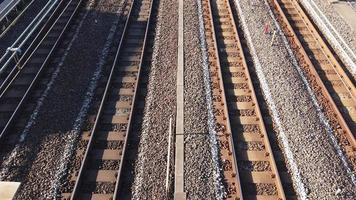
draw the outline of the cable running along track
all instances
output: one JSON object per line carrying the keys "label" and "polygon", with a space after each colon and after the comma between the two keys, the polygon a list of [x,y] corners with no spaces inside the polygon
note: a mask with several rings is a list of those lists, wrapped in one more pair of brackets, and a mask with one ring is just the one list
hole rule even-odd
{"label": "cable running along track", "polygon": [[229,1],[225,0],[203,0],[204,14],[204,24],[206,33],[210,71],[212,78],[213,95],[215,114],[218,125],[218,138],[220,145],[220,152],[224,173],[224,180],[227,191],[227,199],[285,199],[285,195],[267,134],[250,75],[245,59],[237,29]]}
{"label": "cable running along track", "polygon": [[101,98],[95,103],[100,105],[96,114],[89,116],[90,131],[83,131],[80,143],[87,145],[84,148],[77,151],[77,159],[80,160],[80,168],[72,174],[71,181],[75,183],[72,193],[63,193],[62,198],[81,199],[117,199],[119,193],[126,148],[130,130],[132,127],[133,114],[135,109],[135,102],[137,97],[142,65],[144,65],[144,54],[147,50],[146,47],[148,32],[150,25],[151,13],[153,0],[134,0],[127,5],[131,5],[129,11],[117,50],[115,58]]}

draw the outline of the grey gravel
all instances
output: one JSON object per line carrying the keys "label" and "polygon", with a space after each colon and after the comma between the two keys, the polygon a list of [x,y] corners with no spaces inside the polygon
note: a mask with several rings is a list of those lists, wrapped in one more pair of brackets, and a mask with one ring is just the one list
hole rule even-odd
{"label": "grey gravel", "polygon": [[185,139],[184,182],[184,191],[187,192],[187,199],[214,199],[214,189],[213,162],[210,150],[210,141],[207,122],[208,122],[208,116],[204,85],[204,78],[202,60],[202,55],[199,38],[199,25],[197,1],[195,0],[186,0],[184,3],[184,59],[184,93],[185,97],[184,108],[184,117]]}
{"label": "grey gravel", "polygon": [[210,141],[209,137],[207,133],[203,134],[190,134],[185,137],[185,147],[184,176],[184,190],[187,194],[187,199],[215,199],[215,190],[213,182],[213,166],[211,158],[211,154],[209,145]]}
{"label": "grey gravel", "polygon": [[[276,29],[268,12],[269,8],[264,1],[255,1],[257,6],[251,7],[250,1],[246,0],[238,1],[241,6],[240,21],[242,13],[247,26],[243,28],[246,34],[248,30],[252,39],[248,44],[251,52],[251,45],[255,46],[257,56],[261,65],[257,70],[261,70],[258,76],[262,84],[266,83],[268,87],[269,91],[265,90],[267,87],[261,87],[264,89],[264,95],[270,95],[268,104],[271,106],[272,102],[277,115],[273,120],[276,120],[278,115],[281,126],[279,129],[279,139],[283,140],[282,133],[288,141],[290,152],[286,152],[286,147],[284,150],[284,154],[292,153],[295,162],[300,174],[302,185],[298,185],[294,179],[294,186],[299,187],[304,186],[306,193],[306,198],[311,199],[352,199],[356,195],[351,181],[339,157],[330,141],[323,123],[319,117],[318,111],[314,105],[311,97],[296,68],[293,64],[286,47],[283,42],[281,37],[278,32],[274,45],[270,46],[271,38],[271,34],[263,34],[263,27],[265,23],[270,22],[272,29]],[[289,169],[296,174],[296,169],[291,167],[291,160],[287,159]],[[340,188],[342,193],[335,194]],[[254,63],[258,66],[255,58]],[[264,76],[265,80],[260,79]],[[303,190],[296,190],[299,192]]]}
{"label": "grey gravel", "polygon": [[149,80],[145,106],[143,114],[143,121],[141,137],[138,146],[138,153],[134,171],[134,180],[132,188],[132,199],[166,199],[165,188],[167,157],[168,143],[169,118],[173,116],[175,112],[176,100],[176,85],[177,63],[177,42],[178,4],[176,1],[162,0],[159,3],[158,17],[156,27],[156,34],[153,48],[153,52],[151,70],[149,74]]}

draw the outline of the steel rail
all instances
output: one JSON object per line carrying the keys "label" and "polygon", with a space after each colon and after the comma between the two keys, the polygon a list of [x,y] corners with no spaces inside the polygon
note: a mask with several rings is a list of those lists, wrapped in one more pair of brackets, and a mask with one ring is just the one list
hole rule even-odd
{"label": "steel rail", "polygon": [[[97,132],[98,126],[100,122],[103,111],[104,105],[108,96],[108,92],[110,88],[112,82],[112,78],[119,61],[119,57],[123,46],[124,40],[127,34],[127,30],[129,25],[133,8],[135,4],[138,0],[133,0],[128,14],[120,41],[110,73],[105,88],[103,96],[101,100],[98,112],[96,116],[95,120],[85,152],[78,174],[73,191],[71,195],[71,200],[74,200],[78,198],[80,186],[83,180],[83,174],[87,164],[89,156],[88,156],[93,145],[94,138]],[[151,0],[149,11],[149,15],[148,20],[146,26],[143,44],[143,48],[141,54],[137,78],[135,85],[133,100],[130,111],[128,122],[128,126],[126,130],[123,146],[121,162],[120,161],[113,197],[112,199],[116,200],[118,195],[119,189],[120,179],[122,171],[125,155],[128,137],[131,128],[132,122],[131,124],[135,106],[137,94],[137,91],[139,84],[141,74],[141,70],[146,46],[147,37],[150,25],[152,10],[153,0]]]}
{"label": "steel rail", "polygon": [[[356,60],[356,56],[352,49],[348,45],[340,34],[331,23],[325,15],[320,9],[314,1],[304,1],[304,5],[310,12],[312,16],[313,14],[315,18],[316,17],[317,24],[321,25],[324,30],[330,33],[331,33],[328,38],[332,41],[330,42],[333,43],[340,52],[340,57],[343,58],[344,62],[351,68],[350,74],[351,72],[354,78],[354,76],[356,72],[356,65],[354,61]],[[300,3],[303,0],[299,0]]]}
{"label": "steel rail", "polygon": [[[79,0],[77,5],[71,15],[66,24],[63,28],[56,40],[49,53],[46,57],[43,63],[36,74],[34,78],[31,82],[14,111],[3,129],[0,133],[0,141],[4,138],[14,120],[20,111],[25,102],[33,88],[35,84],[38,80],[44,69],[48,64],[55,50],[61,41],[62,41],[64,33],[66,32],[74,16],[77,12],[83,0]],[[47,32],[44,37],[39,43],[40,44],[42,43],[44,39],[49,33],[64,13],[71,3],[76,0],[72,0],[69,2],[65,2],[68,4],[65,8],[60,14],[51,27]],[[29,59],[25,62],[27,63]]]}
{"label": "steel rail", "polygon": [[319,46],[326,58],[329,62],[335,71],[338,77],[342,82],[345,87],[348,91],[353,101],[356,102],[356,88],[354,84],[345,71],[342,67],[342,63],[339,62],[335,56],[331,51],[325,41],[321,36],[318,31],[314,26],[310,19],[306,14],[298,2],[294,1],[292,1],[292,3],[294,7],[298,12],[304,23],[312,35],[315,41],[317,41]]}
{"label": "steel rail", "polygon": [[[228,113],[227,100],[226,100],[224,83],[222,78],[219,78],[219,82],[221,93],[222,100],[223,104],[224,112],[224,116],[226,119],[226,133],[228,136],[229,148],[230,146],[229,151],[231,152],[232,160],[232,165],[233,173],[234,173],[237,184],[237,194],[236,194],[240,200],[243,200],[242,194],[242,190],[240,182],[240,178],[238,175],[239,173],[235,151],[231,128],[229,115]],[[210,19],[209,19],[211,27],[211,31],[213,36],[212,41],[213,39],[213,46],[216,59],[216,62],[218,70],[218,77],[223,77],[221,68],[220,63],[217,40],[215,32],[215,26],[213,21],[213,17],[211,4],[211,0],[206,0],[208,6],[208,10]],[[234,184],[228,182],[227,184],[232,186]]]}
{"label": "steel rail", "polygon": [[331,63],[335,70],[339,78],[340,78],[347,89],[352,95],[352,97],[356,102],[356,90],[355,86],[353,82],[342,67],[342,63],[338,61],[335,54],[329,49],[329,45],[327,43],[319,33],[319,32],[316,28],[312,22],[310,18],[306,13],[304,7],[303,9],[299,2],[293,1],[292,2],[294,7],[300,14],[302,19],[306,25],[308,29],[312,34],[314,38],[318,43],[324,54],[329,62]]}
{"label": "steel rail", "polygon": [[131,106],[131,112],[129,118],[126,136],[124,142],[123,150],[122,155],[123,155],[120,164],[118,175],[117,177],[116,188],[114,195],[114,199],[116,199],[115,197],[117,196],[119,189],[120,179],[122,172],[123,165],[125,161],[126,149],[126,145],[127,147],[129,133],[132,125],[133,115],[135,111],[136,101],[137,103],[137,97],[139,85],[141,79],[141,75],[142,67],[144,59],[144,55],[146,51],[147,39],[149,32],[150,26],[152,19],[152,14],[153,4],[155,0],[151,0],[151,4],[150,4],[148,21],[147,21],[144,39],[143,44],[143,48],[141,53],[138,72],[137,81],[135,84],[135,91],[136,91],[133,97],[133,102]]}
{"label": "steel rail", "polygon": [[[330,105],[334,113],[334,115],[338,121],[351,146],[354,148],[356,147],[356,142],[353,134],[345,120],[342,115],[339,109],[321,78],[315,67],[309,57],[304,47],[298,37],[295,31],[291,25],[282,8],[278,0],[272,0],[273,6],[274,4],[275,9],[281,17],[283,21],[286,25],[288,37],[293,40],[294,44],[291,44],[298,47],[298,50],[301,55],[301,57],[306,65],[310,71],[310,72],[314,77],[317,84],[321,89],[322,94],[326,99]],[[319,39],[316,41],[320,42],[323,41]],[[350,91],[356,91],[351,88]],[[339,74],[339,76],[347,77],[344,76]],[[347,84],[348,87],[353,87],[351,86]],[[326,49],[327,47],[322,48]]]}
{"label": "steel rail", "polygon": [[230,16],[232,17],[233,27],[234,30],[236,34],[236,40],[240,42],[238,42],[238,47],[241,51],[241,55],[244,69],[245,69],[245,73],[247,76],[248,81],[249,85],[250,85],[252,98],[255,103],[255,108],[258,119],[260,121],[261,131],[263,136],[265,146],[267,150],[266,151],[270,153],[269,158],[272,170],[273,172],[274,170],[274,176],[276,177],[272,177],[270,178],[275,179],[276,185],[278,191],[278,195],[280,199],[286,199],[286,198],[282,184],[281,180],[273,153],[268,136],[265,125],[262,119],[263,119],[258,101],[252,81],[249,68],[247,65],[245,57],[239,36],[239,33],[236,24],[235,19],[232,13],[230,2],[229,1],[231,0],[226,0],[228,5],[228,8],[230,12]]}
{"label": "steel rail", "polygon": [[[273,153],[267,133],[263,120],[258,101],[255,92],[250,74],[249,68],[247,65],[241,42],[239,35],[239,31],[238,31],[229,0],[220,0],[225,3],[228,10],[229,15],[232,26],[233,31],[233,36],[237,42],[237,46],[236,48],[240,53],[242,68],[246,77],[246,81],[248,85],[250,95],[252,99],[252,104],[255,110],[257,123],[260,128],[260,132],[265,149],[266,153],[266,157],[269,162],[271,167],[271,171],[272,175],[269,177],[276,186],[278,198],[281,199],[286,199],[284,191],[279,173],[276,164]],[[220,82],[221,81],[224,83],[226,79],[224,78],[221,67],[221,63],[220,62],[219,67]],[[246,188],[241,188],[242,192],[241,197],[247,197],[247,193],[244,194]],[[216,48],[217,56],[221,62],[221,55]],[[241,182],[242,172],[240,171],[238,175]],[[231,111],[227,105],[227,111],[230,115]],[[224,104],[229,104],[224,97]],[[214,34],[215,41],[219,40]],[[222,93],[223,96],[226,96],[227,93]],[[228,122],[232,119],[228,116]],[[240,123],[243,124],[240,117]],[[213,29],[216,29],[215,25]],[[230,124],[231,127],[231,121]]]}
{"label": "steel rail", "polygon": [[[48,2],[45,6],[24,31],[9,48],[15,48],[13,47],[19,48],[21,49],[25,44],[30,37],[32,37],[32,34],[39,28],[40,24],[42,24],[44,19],[46,18],[48,14],[50,14],[53,8],[59,0],[50,0],[52,1],[48,1]],[[0,58],[0,75],[2,74],[7,67],[13,60],[17,56],[17,52],[13,52],[11,53],[8,49],[5,54]],[[1,64],[9,55],[10,53],[11,55],[3,65]],[[27,36],[23,39],[21,38],[27,33]],[[54,16],[55,11],[50,15],[50,16]],[[34,27],[31,27],[36,21],[38,22],[34,25]],[[17,43],[21,40],[22,40],[20,44]],[[42,18],[38,20],[38,21],[36,20],[40,17]],[[40,35],[41,31],[40,31],[38,35]],[[27,32],[28,30],[29,32],[28,34]],[[44,14],[42,13],[45,12]]]}
{"label": "steel rail", "polygon": [[136,104],[139,85],[141,77],[142,65],[143,65],[145,50],[146,52],[147,39],[149,32],[152,16],[153,2],[156,0],[151,0],[149,11],[149,15],[148,20],[146,26],[145,34],[143,44],[143,48],[141,53],[138,72],[137,81],[135,84],[135,92],[133,97],[133,101],[131,107],[131,112],[129,116],[129,118],[126,136],[124,142],[123,150],[122,155],[123,155],[121,160],[115,188],[114,198],[115,200],[119,190],[120,179],[122,172],[123,165],[125,161],[126,150],[127,148],[126,147],[128,142],[128,138],[132,124],[133,116],[135,109]]}

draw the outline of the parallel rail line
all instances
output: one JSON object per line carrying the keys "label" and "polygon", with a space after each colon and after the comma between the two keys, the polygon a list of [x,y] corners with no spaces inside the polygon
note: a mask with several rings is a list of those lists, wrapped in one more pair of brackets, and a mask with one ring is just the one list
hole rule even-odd
{"label": "parallel rail line", "polygon": [[224,181],[227,189],[228,199],[286,199],[271,147],[253,86],[248,67],[246,63],[234,17],[228,0],[208,0],[203,2],[204,25],[205,25],[210,67],[210,72],[212,77],[214,106],[217,122],[219,127],[218,138],[221,148],[221,158],[223,163],[224,175]]}
{"label": "parallel rail line", "polygon": [[12,70],[1,84],[0,91],[0,141],[3,140],[6,135],[12,127],[15,121],[35,87],[37,82],[40,80],[43,72],[47,67],[56,49],[61,42],[65,33],[77,12],[81,4],[82,0],[72,0],[70,1],[62,1],[60,6],[56,10],[51,19],[47,21],[39,36],[35,38],[35,39],[25,53],[28,56],[24,56],[18,61],[17,66]]}
{"label": "parallel rail line", "polygon": [[337,131],[336,135],[342,145],[343,150],[349,158],[352,165],[356,166],[355,160],[356,142],[354,136],[356,132],[356,89],[353,82],[343,69],[342,65],[329,48],[326,42],[319,33],[316,28],[296,0],[269,0],[282,25],[282,29],[286,34],[289,41],[299,60],[300,64],[305,71],[313,87],[317,93],[317,97],[322,104],[326,109],[327,115],[332,122],[333,128]]}
{"label": "parallel rail line", "polygon": [[[287,164],[287,158],[283,155],[283,151],[278,137],[278,130],[276,129],[276,125],[271,114],[272,114],[270,110],[264,95],[260,80],[258,78],[256,67],[252,53],[247,41],[247,35],[245,34],[242,26],[237,26],[241,42],[242,48],[245,54],[245,59],[250,71],[251,78],[253,83],[257,99],[258,99],[262,117],[265,124],[265,126],[275,158],[276,163],[282,183],[286,198],[287,199],[292,200],[297,199],[297,194],[294,186],[293,185],[292,177],[288,169]],[[237,9],[234,9],[232,10],[235,20],[238,24],[242,22],[242,19],[239,14]],[[236,1],[230,0],[231,5],[236,8],[237,6]]]}
{"label": "parallel rail line", "polygon": [[148,85],[151,68],[152,64],[153,48],[155,42],[157,21],[158,15],[158,7],[160,2],[155,0],[153,2],[150,20],[150,25],[146,41],[146,49],[144,53],[143,62],[141,68],[138,92],[135,102],[134,116],[132,120],[133,125],[130,131],[130,136],[128,139],[128,147],[126,151],[127,153],[124,164],[122,174],[118,199],[132,199],[132,195],[133,195],[131,186],[134,184],[134,177],[135,173],[132,169],[136,166],[135,162],[137,158],[138,148],[142,131],[144,110],[145,109],[146,99],[148,92]]}
{"label": "parallel rail line", "polygon": [[80,163],[80,168],[75,170],[71,177],[71,182],[75,184],[72,191],[62,194],[62,199],[117,199],[120,191],[120,185],[122,181],[122,174],[129,133],[133,126],[132,122],[134,118],[136,100],[139,94],[139,83],[141,79],[141,69],[145,63],[144,56],[147,51],[146,47],[148,34],[152,15],[153,0],[135,0],[128,2],[129,8],[129,13],[124,26],[116,53],[107,81],[104,88],[98,88],[97,93],[104,93],[94,105],[99,105],[98,111],[88,117],[90,130],[82,133],[80,144],[84,144],[84,148],[78,149],[76,158]]}

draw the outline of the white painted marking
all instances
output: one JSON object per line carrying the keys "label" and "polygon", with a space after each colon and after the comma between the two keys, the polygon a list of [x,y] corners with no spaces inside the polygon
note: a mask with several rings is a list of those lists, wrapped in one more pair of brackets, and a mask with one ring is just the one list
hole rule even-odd
{"label": "white painted marking", "polygon": [[14,195],[15,196],[18,189],[21,183],[19,182],[0,182],[0,200],[10,200],[14,199]]}
{"label": "white painted marking", "polygon": [[178,0],[178,52],[177,75],[177,88],[176,93],[177,91],[176,124],[176,132],[175,139],[176,137],[175,162],[175,181],[174,186],[175,192],[174,199],[176,200],[185,199],[184,186],[184,23],[183,18],[184,20],[184,15],[183,0]]}

